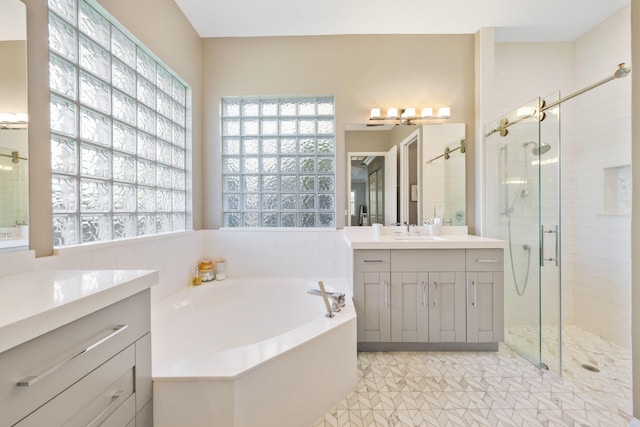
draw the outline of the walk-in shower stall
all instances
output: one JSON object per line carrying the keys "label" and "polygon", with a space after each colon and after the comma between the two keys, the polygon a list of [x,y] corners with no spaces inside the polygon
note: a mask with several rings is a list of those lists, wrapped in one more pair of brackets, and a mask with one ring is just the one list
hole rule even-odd
{"label": "walk-in shower stall", "polygon": [[561,207],[561,169],[560,106],[564,102],[616,78],[625,77],[631,70],[621,64],[611,76],[561,99],[558,94],[535,99],[484,127],[484,150],[483,235],[507,241],[505,252],[505,285],[504,290],[505,342],[536,365],[562,375],[562,265],[561,252],[562,240]]}

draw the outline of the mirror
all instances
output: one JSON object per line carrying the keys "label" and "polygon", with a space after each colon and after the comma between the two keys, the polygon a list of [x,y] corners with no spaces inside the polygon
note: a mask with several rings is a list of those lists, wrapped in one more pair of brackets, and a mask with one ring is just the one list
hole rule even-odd
{"label": "mirror", "polygon": [[[397,223],[422,224],[424,220],[430,220],[436,215],[441,216],[445,225],[466,225],[466,165],[464,143],[465,123],[445,123],[413,126],[375,125],[348,125],[345,134],[345,142],[348,159],[347,164],[347,226],[369,225],[378,222],[388,225]],[[385,212],[381,218],[381,208]]]}
{"label": "mirror", "polygon": [[437,216],[441,217],[444,225],[466,225],[466,156],[465,123],[454,123],[437,126],[423,126],[423,163],[422,172],[423,184],[422,189],[423,211],[424,217],[429,219]]}
{"label": "mirror", "polygon": [[0,0],[0,74],[0,251],[10,251],[28,249],[28,170],[27,89],[26,7],[20,0]]}

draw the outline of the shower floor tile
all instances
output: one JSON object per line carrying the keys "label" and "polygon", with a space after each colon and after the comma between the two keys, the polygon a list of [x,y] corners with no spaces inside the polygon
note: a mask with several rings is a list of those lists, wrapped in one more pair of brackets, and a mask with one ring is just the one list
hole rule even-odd
{"label": "shower floor tile", "polygon": [[[501,344],[497,353],[455,352],[364,352],[358,354],[358,384],[355,390],[315,423],[311,427],[340,426],[566,426],[628,426],[631,418],[631,365],[629,352],[575,327],[564,328],[565,356],[563,378],[537,368],[509,347]],[[600,368],[600,373],[590,372],[579,366],[585,362]]]}

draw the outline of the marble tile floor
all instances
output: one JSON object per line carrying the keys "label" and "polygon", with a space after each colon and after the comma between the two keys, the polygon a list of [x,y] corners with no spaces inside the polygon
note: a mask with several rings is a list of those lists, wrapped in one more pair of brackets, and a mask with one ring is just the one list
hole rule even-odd
{"label": "marble tile floor", "polygon": [[[623,367],[613,369],[613,377],[609,379],[594,379],[595,375],[607,374],[607,368],[597,374],[570,368],[563,378],[549,372],[539,370],[509,347],[501,344],[497,353],[459,352],[402,352],[358,353],[358,383],[356,389],[315,423],[311,427],[340,426],[514,426],[522,427],[537,426],[616,426],[625,427],[629,425],[631,408],[630,363],[626,374]],[[589,364],[597,363],[601,368],[612,363],[610,359],[598,359],[593,356],[593,348],[588,348]],[[580,361],[585,359],[571,349],[568,356]],[[628,383],[620,385],[619,375],[628,379]],[[577,339],[586,344],[586,337],[577,333]],[[565,343],[568,338],[565,331]]]}

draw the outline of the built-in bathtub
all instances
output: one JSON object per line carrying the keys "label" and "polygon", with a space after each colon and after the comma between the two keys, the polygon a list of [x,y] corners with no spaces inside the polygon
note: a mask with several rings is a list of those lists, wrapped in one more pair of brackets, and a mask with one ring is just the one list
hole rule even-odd
{"label": "built-in bathtub", "polygon": [[[299,427],[311,424],[355,388],[357,380],[356,355],[356,315],[351,298],[347,297],[347,305],[333,318],[327,318],[322,298],[306,293],[309,288],[317,287],[317,280],[282,278],[233,278],[220,282],[209,282],[197,287],[187,287],[153,305],[151,315],[155,426],[222,426],[226,427],[283,426]],[[325,280],[326,286],[341,290],[346,289],[346,279]]]}

